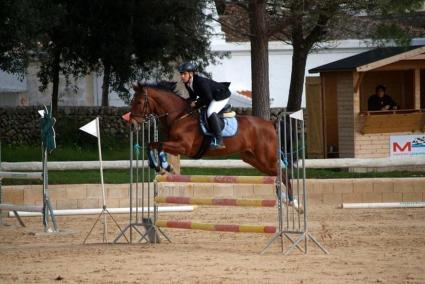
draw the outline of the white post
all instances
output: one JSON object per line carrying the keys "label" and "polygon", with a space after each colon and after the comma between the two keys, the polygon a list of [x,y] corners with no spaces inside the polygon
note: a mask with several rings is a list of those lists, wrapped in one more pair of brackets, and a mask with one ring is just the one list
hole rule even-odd
{"label": "white post", "polygon": [[[106,203],[103,173],[103,166],[101,148],[101,141],[99,121],[99,117],[96,117],[96,127],[98,142],[99,162],[100,168],[101,184],[102,192],[103,205],[102,207],[104,211],[107,208]],[[103,241],[107,243],[107,217],[105,213],[104,215],[104,222]]]}
{"label": "white post", "polygon": [[98,150],[99,154],[100,172],[101,182],[102,194],[103,204],[103,208],[106,208],[106,202],[104,185],[103,170],[102,154],[101,149],[101,141],[100,132],[99,121],[99,117],[96,117],[96,128],[98,136]]}

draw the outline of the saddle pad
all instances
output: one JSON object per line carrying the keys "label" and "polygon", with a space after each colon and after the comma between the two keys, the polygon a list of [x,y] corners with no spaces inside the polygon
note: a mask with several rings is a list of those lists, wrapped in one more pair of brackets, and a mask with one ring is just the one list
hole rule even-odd
{"label": "saddle pad", "polygon": [[[231,137],[236,135],[238,128],[238,122],[235,116],[231,118],[225,118],[224,121],[224,128],[222,131],[223,138],[224,137]],[[211,136],[215,136],[212,133],[208,132],[208,131],[205,126],[202,122],[202,119],[200,124],[203,134]]]}

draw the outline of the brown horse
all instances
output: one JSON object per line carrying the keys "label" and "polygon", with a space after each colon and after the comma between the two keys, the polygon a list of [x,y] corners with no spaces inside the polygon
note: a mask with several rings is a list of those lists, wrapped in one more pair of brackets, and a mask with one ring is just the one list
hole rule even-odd
{"label": "brown horse", "polygon": [[[174,155],[184,155],[192,157],[195,156],[204,139],[199,126],[199,115],[195,112],[192,113],[189,104],[182,98],[166,87],[157,85],[142,85],[138,84],[133,86],[135,93],[134,97],[131,102],[131,113],[130,118],[138,122],[142,122],[144,117],[153,114],[160,117],[161,123],[168,135],[168,141],[153,143],[150,145],[151,149],[161,150]],[[223,149],[209,149],[204,156],[222,156],[237,153],[239,153],[243,161],[251,165],[266,175],[277,176],[277,133],[274,123],[257,117],[252,116],[238,115],[238,131],[236,135],[232,137],[224,138],[224,143],[226,147]],[[293,201],[291,183],[288,181],[288,195],[290,201]],[[285,171],[281,176],[285,178]],[[286,184],[284,179],[282,184]]]}

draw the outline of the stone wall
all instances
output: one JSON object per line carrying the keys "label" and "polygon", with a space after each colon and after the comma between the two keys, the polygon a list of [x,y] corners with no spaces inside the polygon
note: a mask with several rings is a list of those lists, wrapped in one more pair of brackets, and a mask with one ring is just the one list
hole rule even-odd
{"label": "stone wall", "polygon": [[[310,205],[324,205],[339,206],[344,202],[403,202],[425,201],[425,178],[366,178],[364,179],[308,179],[306,183]],[[208,198],[217,197],[242,198],[275,198],[273,185],[257,184],[222,184],[200,183],[162,183],[159,189],[159,195],[166,196],[204,197]],[[71,184],[69,185],[49,185],[49,193],[53,207],[57,209],[100,208],[102,204],[101,190],[99,184]],[[20,185],[18,186],[2,186],[3,203],[42,205],[42,185]],[[129,184],[106,184],[105,187],[108,207],[129,207]],[[147,186],[145,186],[145,202],[147,201],[148,193]],[[153,198],[153,184],[149,193]],[[141,202],[142,194],[140,190],[139,197]]]}
{"label": "stone wall", "polygon": [[[103,134],[115,136],[119,138],[124,138],[128,136],[128,126],[120,116],[129,111],[127,107],[60,107],[58,110],[57,122],[55,128],[57,141],[69,141],[72,143],[77,136],[80,135],[78,128],[94,119],[97,115],[101,117],[101,131]],[[0,136],[4,144],[40,144],[40,127],[39,125],[40,117],[37,111],[43,107],[32,107],[0,108]]]}
{"label": "stone wall", "polygon": [[[101,122],[101,129],[102,135],[111,136],[118,138],[128,138],[128,127],[125,121],[120,117],[125,113],[129,111],[128,107],[80,107],[59,107],[58,111],[57,122],[55,126],[56,136],[58,143],[67,142],[73,142],[81,134],[78,128],[95,118],[96,116],[100,116]],[[40,144],[40,134],[39,121],[40,117],[37,111],[43,107],[20,107],[0,108],[0,137],[5,144]],[[234,108],[238,114],[251,114],[251,109]],[[271,109],[272,115],[272,119],[275,119],[277,115],[282,109],[276,108]]]}

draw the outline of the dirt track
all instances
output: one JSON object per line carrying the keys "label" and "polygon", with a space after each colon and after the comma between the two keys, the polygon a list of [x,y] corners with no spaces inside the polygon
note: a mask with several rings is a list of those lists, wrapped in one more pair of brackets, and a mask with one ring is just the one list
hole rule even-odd
{"label": "dirt track", "polygon": [[[281,256],[277,244],[263,256],[258,254],[271,236],[260,234],[242,234],[177,230],[165,230],[174,242],[155,245],[115,245],[81,244],[96,217],[58,217],[59,225],[64,232],[56,235],[43,234],[39,218],[26,218],[27,228],[18,228],[13,218],[4,220],[11,226],[0,225],[0,283],[43,283],[50,282],[61,283],[267,283],[425,283],[425,209],[367,210],[345,210],[328,207],[314,207],[310,213],[310,230],[327,248],[332,254],[324,255],[312,245],[310,253],[306,256],[294,251],[288,256]],[[270,223],[274,218],[274,210],[262,208],[232,208],[202,207],[191,213],[176,213],[175,218],[198,221],[228,223]],[[123,226],[127,221],[127,216],[117,218]],[[100,232],[95,232],[92,241],[100,240]],[[108,228],[113,229],[111,222]]]}

